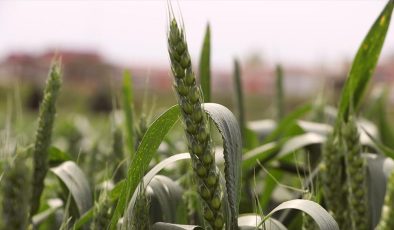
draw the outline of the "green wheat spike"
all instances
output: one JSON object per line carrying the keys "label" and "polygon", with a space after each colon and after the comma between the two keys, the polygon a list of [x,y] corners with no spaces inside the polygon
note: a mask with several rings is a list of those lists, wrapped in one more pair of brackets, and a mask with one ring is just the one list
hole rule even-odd
{"label": "green wheat spike", "polygon": [[113,208],[113,203],[112,203],[108,194],[105,190],[100,194],[99,201],[95,204],[94,211],[93,220],[90,226],[90,230],[103,230],[107,229],[111,220]]}
{"label": "green wheat spike", "polygon": [[352,223],[352,229],[358,229],[360,230],[369,229],[368,201],[367,186],[366,164],[365,160],[361,157],[361,150],[360,137],[358,132],[356,123],[353,117],[350,117],[348,122],[344,125],[342,130],[343,134],[342,136],[346,146],[345,162],[346,168],[347,181],[348,195],[348,208]]}
{"label": "green wheat spike", "polygon": [[48,149],[51,142],[52,130],[56,112],[56,106],[55,106],[58,94],[61,84],[61,70],[59,61],[54,61],[51,65],[48,78],[44,92],[43,99],[40,106],[39,118],[33,151],[34,164],[33,181],[33,190],[31,204],[31,217],[38,211],[40,204],[40,199],[44,186],[44,181],[48,168]]}
{"label": "green wheat spike", "polygon": [[328,209],[331,213],[341,229],[347,229],[350,225],[349,215],[347,211],[347,189],[343,186],[346,178],[344,166],[344,159],[343,154],[344,150],[342,141],[337,134],[333,133],[328,135],[326,142],[323,146],[322,156],[323,160],[321,167],[321,171],[323,188],[323,192],[325,200],[326,205]]}
{"label": "green wheat spike", "polygon": [[383,208],[382,206],[381,218],[379,223],[377,227],[375,228],[378,230],[390,230],[394,229],[394,171],[393,171],[390,176],[387,182],[387,186],[385,198]]}
{"label": "green wheat spike", "polygon": [[18,155],[13,162],[7,160],[4,169],[4,174],[1,183],[2,203],[0,227],[1,230],[11,229],[18,230],[23,230],[27,229],[28,225],[29,210],[31,190],[31,170],[26,163],[26,159]]}
{"label": "green wheat spike", "polygon": [[196,80],[195,75],[192,70],[192,65],[183,29],[179,28],[177,21],[173,17],[170,21],[170,26],[168,34],[168,50],[171,62],[171,67],[175,82],[174,87],[178,97],[178,102],[181,108],[182,117],[185,125],[185,131],[188,141],[189,151],[191,155],[193,167],[198,183],[199,193],[203,201],[204,211],[204,217],[207,223],[206,229],[222,229],[224,224],[223,214],[221,202],[223,192],[219,182],[219,175],[216,169],[214,154],[212,147],[212,140],[209,132],[208,119],[202,108],[202,98],[200,89],[196,84]]}
{"label": "green wheat spike", "polygon": [[149,213],[150,201],[149,197],[147,196],[145,192],[145,188],[143,183],[142,182],[139,188],[138,194],[134,206],[133,213],[128,213],[125,215],[131,215],[131,216],[125,224],[124,229],[137,230],[151,230]]}

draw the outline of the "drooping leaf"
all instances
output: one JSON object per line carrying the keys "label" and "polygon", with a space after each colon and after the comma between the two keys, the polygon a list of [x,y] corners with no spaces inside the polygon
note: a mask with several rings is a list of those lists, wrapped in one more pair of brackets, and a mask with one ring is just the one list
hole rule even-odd
{"label": "drooping leaf", "polygon": [[310,145],[317,144],[321,144],[325,141],[326,137],[313,133],[306,133],[289,139],[282,147],[280,151],[276,157],[281,158],[286,156],[294,152],[298,149],[303,148]]}
{"label": "drooping leaf", "polygon": [[342,92],[339,105],[338,115],[341,119],[337,119],[336,127],[338,127],[340,120],[348,121],[349,112],[351,107],[357,109],[360,105],[364,93],[373,74],[381,52],[389,26],[394,5],[394,1],[390,0],[377,19],[371,28],[361,44],[354,59]]}
{"label": "drooping leaf", "polygon": [[175,124],[178,120],[180,115],[179,106],[175,105],[169,109],[153,122],[146,132],[137,150],[134,158],[130,164],[128,170],[126,181],[122,187],[122,192],[118,200],[113,216],[111,220],[110,229],[112,230],[116,229],[116,226],[119,219],[124,211],[129,199],[136,189],[139,183],[148,167],[150,162],[163,139],[169,131]]}
{"label": "drooping leaf", "polygon": [[147,187],[146,191],[151,201],[151,210],[156,214],[152,214],[160,219],[154,221],[154,222],[163,221],[167,222],[176,223],[177,221],[177,214],[176,210],[182,205],[182,200],[183,190],[180,185],[169,178],[161,175],[156,175],[151,181]]}
{"label": "drooping leaf", "polygon": [[93,204],[92,199],[92,195],[88,180],[87,180],[86,176],[83,172],[79,167],[79,166],[72,161],[67,161],[56,167],[50,169],[59,179],[66,187],[71,194],[77,208],[80,216],[87,212],[91,208]]}
{"label": "drooping leaf", "polygon": [[210,58],[210,54],[211,50],[210,45],[210,26],[211,25],[207,24],[202,50],[200,58],[199,69],[200,81],[201,87],[203,94],[205,104],[206,103],[211,102],[211,79]]}
{"label": "drooping leaf", "polygon": [[[177,154],[173,156],[167,158],[163,160],[156,165],[144,176],[143,181],[144,186],[149,186],[153,178],[163,169],[169,165],[181,160],[191,159],[190,158],[190,154],[188,153],[180,153],[182,154]],[[137,188],[134,192],[130,202],[129,201],[128,208],[128,212],[133,212],[134,205],[137,198],[138,193],[140,184],[139,183]],[[174,213],[172,214],[175,214],[174,210],[166,210]],[[171,208],[170,206],[166,208]],[[170,221],[168,220],[163,220],[166,221]]]}
{"label": "drooping leaf", "polygon": [[371,216],[371,224],[374,229],[378,223],[380,219],[382,206],[383,206],[386,189],[386,184],[392,170],[394,170],[394,162],[392,159],[372,154],[363,154],[363,157],[367,159],[368,179],[368,187],[369,205],[370,209],[369,212]]}
{"label": "drooping leaf", "polygon": [[268,215],[265,216],[263,222],[272,216],[276,212],[288,209],[294,209],[299,210],[310,216],[316,223],[319,229],[330,230],[339,230],[338,225],[332,216],[323,208],[317,203],[309,200],[296,199],[288,201],[282,203],[271,211]]}
{"label": "drooping leaf", "polygon": [[[260,215],[252,214],[243,214],[238,217],[238,221],[240,226],[240,230],[252,230],[256,229],[256,228],[262,220],[261,216]],[[277,230],[287,230],[287,228],[281,223],[277,220],[273,218],[269,218],[264,222],[264,226],[261,226],[260,229]]]}
{"label": "drooping leaf", "polygon": [[243,154],[242,167],[243,171],[246,171],[251,169],[255,167],[257,163],[257,161],[264,162],[268,160],[273,158],[276,155],[280,148],[280,144],[276,142],[270,142],[272,143],[265,144],[249,151]]}
{"label": "drooping leaf", "polygon": [[57,199],[51,202],[54,204],[52,205],[47,209],[37,214],[32,217],[32,222],[33,226],[37,228],[39,224],[40,224],[47,219],[63,206],[63,201],[59,199]]}
{"label": "drooping leaf", "polygon": [[219,104],[211,103],[204,103],[204,109],[217,127],[222,137],[223,143],[223,151],[225,162],[225,172],[226,188],[228,196],[228,201],[230,209],[231,218],[231,226],[236,228],[237,224],[237,218],[239,209],[239,205],[241,182],[241,172],[242,150],[242,139],[240,130],[236,119],[229,109]]}

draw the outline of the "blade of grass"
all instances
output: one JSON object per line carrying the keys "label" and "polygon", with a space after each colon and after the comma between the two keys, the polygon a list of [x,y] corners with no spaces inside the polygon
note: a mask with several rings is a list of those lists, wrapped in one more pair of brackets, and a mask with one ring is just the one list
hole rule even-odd
{"label": "blade of grass", "polygon": [[138,148],[134,158],[131,162],[129,166],[126,180],[122,189],[122,191],[115,209],[114,214],[111,220],[110,229],[112,230],[116,229],[116,226],[119,219],[124,212],[127,203],[147,169],[152,158],[165,136],[174,125],[178,121],[180,113],[179,106],[173,106],[164,113],[158,118],[154,121],[145,134]]}
{"label": "blade of grass", "polygon": [[282,210],[290,209],[294,209],[299,210],[309,215],[316,223],[319,227],[319,229],[332,230],[339,230],[338,225],[332,216],[323,208],[317,203],[309,200],[294,199],[294,200],[287,201],[282,203],[274,209],[267,215],[265,216],[263,220],[260,224],[261,225],[269,218],[275,213]]}
{"label": "blade of grass", "polygon": [[211,79],[210,60],[210,51],[211,53],[210,41],[211,37],[210,32],[210,26],[211,25],[207,24],[202,50],[200,58],[199,68],[200,82],[203,94],[204,102],[206,103],[211,102]]}
{"label": "blade of grass", "polygon": [[243,142],[243,146],[247,146],[246,140],[247,141],[245,133],[246,133],[245,109],[243,95],[243,89],[241,77],[241,73],[239,61],[236,58],[234,61],[234,74],[233,72],[234,83],[236,96],[236,100],[238,116],[238,121],[240,128]]}
{"label": "blade of grass", "polygon": [[93,205],[92,200],[91,190],[87,179],[85,175],[78,165],[72,161],[67,161],[56,167],[50,169],[68,189],[78,209],[79,215],[82,215],[90,209]]}
{"label": "blade of grass", "polygon": [[351,106],[355,109],[359,108],[363,96],[369,82],[373,74],[381,52],[389,26],[394,5],[394,1],[390,0],[385,7],[371,28],[361,44],[354,59],[342,92],[339,105],[338,117],[335,129],[338,130],[339,122],[343,119],[347,122]]}
{"label": "blade of grass", "polygon": [[126,140],[127,148],[129,152],[130,156],[130,159],[133,159],[134,155],[134,143],[133,112],[133,88],[132,83],[131,74],[129,71],[125,71],[123,77],[122,93],[123,101],[123,108],[125,121],[126,133]]}
{"label": "blade of grass", "polygon": [[275,100],[276,104],[276,119],[278,122],[282,120],[284,116],[284,97],[283,78],[283,70],[281,65],[277,65],[276,70],[276,96]]}

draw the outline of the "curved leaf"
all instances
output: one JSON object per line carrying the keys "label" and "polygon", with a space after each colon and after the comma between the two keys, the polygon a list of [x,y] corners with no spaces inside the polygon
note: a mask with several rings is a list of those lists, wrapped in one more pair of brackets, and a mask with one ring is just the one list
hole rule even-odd
{"label": "curved leaf", "polygon": [[263,162],[275,155],[279,150],[280,148],[279,144],[275,142],[270,142],[272,143],[265,144],[249,151],[243,154],[242,167],[243,171],[251,169],[257,164],[257,161]]}
{"label": "curved leaf", "polygon": [[368,178],[368,189],[370,210],[369,210],[371,217],[371,221],[373,228],[377,225],[380,219],[382,206],[383,206],[386,189],[386,184],[392,170],[394,170],[394,162],[392,159],[385,157],[373,154],[363,154],[363,157],[367,159],[368,174],[367,172]]}
{"label": "curved leaf", "polygon": [[190,225],[182,225],[169,223],[157,222],[159,223],[155,223],[152,227],[152,230],[203,230],[203,228],[198,226]]}
{"label": "curved leaf", "polygon": [[50,169],[59,179],[67,188],[70,192],[79,212],[79,215],[82,215],[89,210],[92,206],[92,195],[90,187],[87,179],[85,175],[82,171],[78,166],[78,165],[71,161],[67,161],[56,167]]}
{"label": "curved leaf", "polygon": [[111,220],[110,229],[112,230],[116,229],[117,222],[123,213],[127,204],[129,199],[136,189],[139,182],[143,176],[148,167],[151,160],[154,154],[157,150],[160,144],[166,135],[169,131],[175,124],[178,121],[180,112],[179,110],[179,106],[175,105],[169,109],[153,122],[146,132],[137,150],[134,158],[130,164],[128,170],[127,177],[122,187],[122,191],[115,209],[114,214]]}
{"label": "curved leaf", "polygon": [[[240,230],[254,230],[262,220],[261,216],[260,216],[256,214],[243,214],[238,217],[238,222],[240,226]],[[260,227],[260,229],[279,230],[287,230],[287,228],[281,223],[277,220],[273,218],[269,218],[264,222],[264,226]]]}
{"label": "curved leaf", "polygon": [[154,216],[163,217],[159,220],[154,222],[162,221],[171,222],[177,222],[177,211],[179,207],[182,202],[183,189],[180,185],[169,178],[165,176],[160,175],[156,175],[149,184],[146,189],[147,193],[150,198],[151,202],[151,209],[155,213]]}
{"label": "curved leaf", "polygon": [[63,207],[63,202],[61,199],[55,198],[57,199],[52,199],[48,201],[48,203],[50,207],[47,209],[46,210],[34,215],[32,218],[32,223],[35,228],[37,228],[39,224],[40,224],[47,219],[52,215],[59,209],[62,207]]}
{"label": "curved leaf", "polygon": [[348,121],[349,111],[351,107],[357,109],[359,106],[365,90],[373,74],[381,52],[389,26],[393,9],[394,2],[390,0],[367,34],[358,50],[353,62],[342,92],[339,106],[338,115],[341,119],[337,119],[336,128],[342,119]]}
{"label": "curved leaf", "polygon": [[292,200],[288,201],[282,203],[274,209],[265,217],[263,221],[269,218],[275,213],[282,210],[290,209],[294,209],[302,211],[310,216],[316,223],[321,230],[339,230],[338,225],[332,216],[323,208],[317,203],[309,200],[297,199]]}
{"label": "curved leaf", "polygon": [[265,138],[264,143],[268,143],[278,139],[280,137],[286,136],[286,135],[289,131],[293,129],[296,124],[296,122],[299,118],[303,116],[309,112],[312,111],[313,107],[311,104],[307,104],[298,108],[289,114],[284,117],[283,119],[269,135]]}
{"label": "curved leaf", "polygon": [[287,141],[282,147],[280,151],[276,157],[280,158],[292,153],[297,150],[304,147],[315,144],[321,144],[325,141],[326,137],[313,133],[308,133],[300,135],[299,135],[292,138]]}
{"label": "curved leaf", "polygon": [[[177,154],[168,158],[167,158],[156,165],[145,175],[143,179],[143,184],[148,187],[154,177],[163,169],[169,165],[176,162],[181,160],[190,159],[190,154],[188,153],[180,153],[182,154]],[[134,192],[130,202],[129,201],[128,208],[128,212],[133,212],[134,205],[137,198],[138,192],[141,185],[141,183],[139,183],[137,188]]]}
{"label": "curved leaf", "polygon": [[242,141],[240,130],[236,119],[230,110],[220,104],[210,103],[204,103],[204,109],[213,121],[222,136],[223,142],[223,151],[225,162],[225,172],[226,186],[231,217],[231,228],[237,228],[237,219],[238,213],[241,182]]}

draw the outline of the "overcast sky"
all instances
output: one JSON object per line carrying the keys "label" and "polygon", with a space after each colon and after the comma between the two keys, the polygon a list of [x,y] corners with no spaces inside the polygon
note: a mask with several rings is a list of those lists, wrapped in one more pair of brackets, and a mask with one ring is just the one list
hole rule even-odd
{"label": "overcast sky", "polygon": [[[227,68],[231,66],[233,57],[245,58],[249,53],[258,53],[270,63],[294,63],[308,65],[326,62],[330,63],[353,57],[362,39],[384,6],[386,1],[375,0],[363,1],[350,0],[304,1],[196,1],[173,1],[174,11],[181,11],[186,30],[190,51],[193,59],[198,60],[206,23],[210,21],[212,34],[212,57],[213,65],[220,68]],[[10,1],[0,0],[0,58],[13,51],[43,52],[48,48],[70,48],[96,50],[109,60],[126,65],[139,64],[151,66],[169,64],[166,45],[167,1],[59,1]],[[391,24],[384,50],[384,55],[394,53],[394,28]]]}

